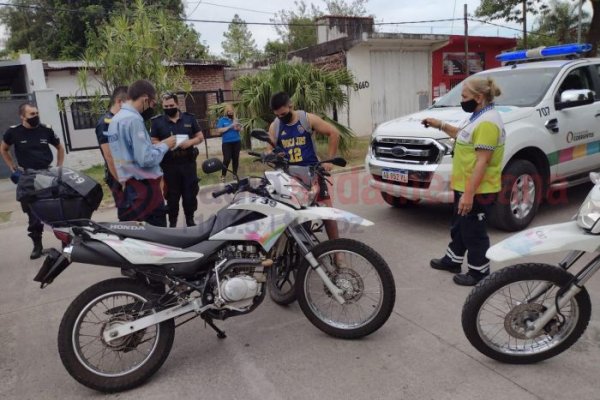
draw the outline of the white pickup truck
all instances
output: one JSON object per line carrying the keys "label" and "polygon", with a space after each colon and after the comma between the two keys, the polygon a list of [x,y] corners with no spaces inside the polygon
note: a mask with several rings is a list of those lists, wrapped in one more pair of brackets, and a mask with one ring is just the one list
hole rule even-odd
{"label": "white pickup truck", "polygon": [[[503,187],[491,217],[493,224],[501,229],[511,231],[523,229],[532,221],[542,200],[566,201],[563,190],[570,186],[588,181],[588,172],[600,169],[600,58],[582,58],[569,60],[538,61],[511,65],[480,72],[477,76],[492,76],[503,93],[495,101],[496,107],[502,116],[506,132],[503,174]],[[435,129],[422,127],[421,120],[426,117],[433,117],[457,126],[469,116],[460,107],[462,85],[458,85],[426,110],[381,124],[375,129],[366,159],[366,167],[371,176],[370,186],[380,191],[386,202],[396,208],[420,201],[452,203],[453,195],[450,185],[451,162],[453,142],[446,134]]]}

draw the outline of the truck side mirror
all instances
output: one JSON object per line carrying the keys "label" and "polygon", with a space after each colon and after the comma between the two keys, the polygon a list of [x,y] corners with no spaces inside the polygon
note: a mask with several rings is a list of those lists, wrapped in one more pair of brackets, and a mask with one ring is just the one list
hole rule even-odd
{"label": "truck side mirror", "polygon": [[580,106],[594,103],[595,99],[595,95],[594,91],[587,89],[578,89],[576,90],[566,90],[560,94],[560,100],[555,103],[555,108],[558,110]]}

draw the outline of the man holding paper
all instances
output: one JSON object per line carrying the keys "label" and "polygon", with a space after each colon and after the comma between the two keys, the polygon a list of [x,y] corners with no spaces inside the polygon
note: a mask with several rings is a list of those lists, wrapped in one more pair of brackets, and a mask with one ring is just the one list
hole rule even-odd
{"label": "man holding paper", "polygon": [[176,136],[176,148],[166,153],[161,165],[164,175],[164,196],[167,202],[169,227],[176,227],[179,211],[179,202],[181,197],[187,226],[195,226],[194,213],[197,208],[197,196],[199,189],[196,160],[199,152],[195,146],[201,143],[205,139],[193,114],[178,110],[178,95],[173,93],[167,93],[162,96],[162,105],[164,113],[153,118],[150,133],[153,143],[157,143],[171,136]]}

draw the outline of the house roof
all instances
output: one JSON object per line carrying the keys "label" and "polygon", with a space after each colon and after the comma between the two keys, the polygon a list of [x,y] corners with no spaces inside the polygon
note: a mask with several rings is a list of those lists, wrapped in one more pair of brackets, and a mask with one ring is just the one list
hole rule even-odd
{"label": "house roof", "polygon": [[[64,70],[79,69],[85,67],[85,62],[81,61],[70,61],[44,61],[43,66],[45,71],[53,71]],[[172,63],[172,65],[192,66],[213,67],[223,67],[228,66],[227,62],[223,60],[179,60]],[[166,65],[169,63],[165,62],[163,63]]]}

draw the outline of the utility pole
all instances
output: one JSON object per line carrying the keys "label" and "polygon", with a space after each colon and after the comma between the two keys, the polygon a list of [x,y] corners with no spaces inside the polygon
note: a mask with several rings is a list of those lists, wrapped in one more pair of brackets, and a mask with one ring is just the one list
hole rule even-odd
{"label": "utility pole", "polygon": [[580,0],[579,3],[579,10],[578,8],[579,13],[578,20],[577,39],[577,43],[581,43],[582,27],[582,6],[583,0]]}
{"label": "utility pole", "polygon": [[469,54],[468,45],[468,17],[467,4],[464,4],[464,38],[465,58],[465,62],[464,66],[465,70],[465,75],[468,77],[470,73],[468,63],[468,52]]}
{"label": "utility pole", "polygon": [[527,49],[527,4],[526,0],[523,0],[522,7],[523,5],[523,44],[525,49]]}

